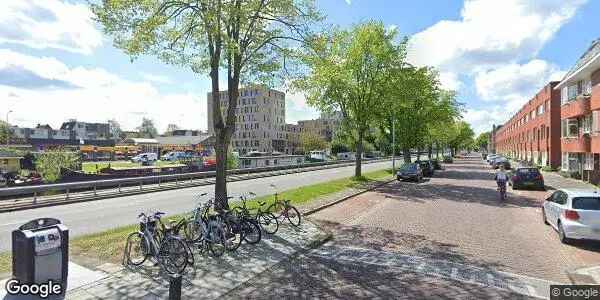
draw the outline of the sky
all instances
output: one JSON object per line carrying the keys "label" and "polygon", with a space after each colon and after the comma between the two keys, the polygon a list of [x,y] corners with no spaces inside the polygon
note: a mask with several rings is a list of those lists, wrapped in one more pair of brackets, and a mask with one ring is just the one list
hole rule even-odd
{"label": "sky", "polygon": [[[490,130],[492,125],[503,123],[549,81],[560,80],[595,39],[600,38],[597,17],[600,13],[600,1],[586,0],[463,0],[432,0],[410,1],[382,0],[317,0],[317,6],[327,17],[325,23],[347,27],[367,20],[380,20],[389,28],[396,28],[400,37],[409,37],[408,61],[414,65],[437,67],[444,88],[457,91],[459,101],[464,103],[464,119],[469,122],[477,133]],[[10,109],[9,122],[22,127],[33,127],[37,124],[50,124],[54,129],[69,118],[92,122],[104,122],[115,118],[126,131],[139,126],[143,117],[152,119],[161,133],[171,123],[190,129],[207,129],[206,94],[210,89],[209,78],[181,68],[167,65],[152,57],[143,57],[133,60],[113,45],[111,37],[105,35],[95,22],[85,1],[33,0],[4,0],[0,16],[0,118],[4,119]],[[286,118],[288,123],[318,117],[318,111],[307,105],[302,94],[288,94],[286,98]]]}

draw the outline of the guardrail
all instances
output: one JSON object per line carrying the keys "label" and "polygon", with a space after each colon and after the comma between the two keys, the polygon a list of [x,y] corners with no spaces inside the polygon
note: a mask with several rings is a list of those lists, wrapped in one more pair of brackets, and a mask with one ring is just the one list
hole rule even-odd
{"label": "guardrail", "polygon": [[[4,198],[14,196],[28,197],[32,199],[16,199],[0,200],[0,211],[13,210],[24,205],[32,207],[46,205],[50,202],[63,201],[67,202],[88,199],[103,198],[170,189],[212,184],[209,179],[215,177],[215,171],[175,174],[113,179],[51,184],[46,184],[33,186],[0,188],[0,197]],[[272,176],[347,166],[355,164],[353,160],[310,163],[298,165],[278,166],[247,169],[236,169],[227,171],[228,181],[236,181],[262,177]],[[391,157],[381,159],[367,159],[362,162],[366,164],[391,160]],[[105,191],[112,188],[117,190]],[[48,193],[52,194],[49,198]]]}

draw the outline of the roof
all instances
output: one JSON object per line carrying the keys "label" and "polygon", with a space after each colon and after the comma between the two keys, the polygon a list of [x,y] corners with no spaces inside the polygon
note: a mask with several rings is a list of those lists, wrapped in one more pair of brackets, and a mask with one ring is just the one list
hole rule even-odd
{"label": "roof", "polygon": [[155,139],[143,138],[129,138],[125,140],[128,141],[130,141],[135,144],[156,144],[160,143]]}
{"label": "roof", "polygon": [[591,43],[590,47],[588,49],[577,61],[573,67],[569,70],[560,83],[556,88],[560,87],[583,68],[591,62],[600,58],[600,38]]}
{"label": "roof", "polygon": [[560,189],[569,195],[568,196],[571,198],[576,197],[600,197],[600,191],[597,189],[590,188],[588,189],[578,188],[575,188],[571,189]]}
{"label": "roof", "polygon": [[195,145],[200,143],[204,141],[210,137],[210,135],[199,135],[197,136],[168,136],[156,137],[155,139],[159,144],[164,145]]}

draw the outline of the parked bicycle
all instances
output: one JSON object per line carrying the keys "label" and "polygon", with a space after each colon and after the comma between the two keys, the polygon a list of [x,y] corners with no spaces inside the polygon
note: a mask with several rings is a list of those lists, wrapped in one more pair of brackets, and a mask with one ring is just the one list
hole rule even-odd
{"label": "parked bicycle", "polygon": [[[209,215],[209,210],[213,203],[213,199],[210,199],[203,204],[199,203],[197,208],[195,208],[190,218],[176,227],[175,232],[179,233],[183,231],[187,242],[194,244],[200,249],[204,250],[208,249],[216,257],[222,256],[226,248],[226,241],[224,225],[215,215]],[[201,197],[207,195],[204,192]]]}
{"label": "parked bicycle", "polygon": [[[266,207],[266,202],[262,201],[258,201],[258,205],[256,213],[252,214],[247,206],[247,198],[245,195],[241,195],[240,198],[242,206],[237,206],[233,209],[239,214],[255,220],[263,231],[268,234],[275,234],[278,230],[279,226],[279,222],[276,216],[267,209],[262,210],[265,205]],[[252,192],[247,192],[251,196],[256,196],[256,194]]]}
{"label": "parked bicycle", "polygon": [[226,224],[226,228],[230,231],[229,235],[233,235],[238,234],[241,236],[240,243],[242,239],[250,244],[255,244],[260,242],[262,236],[260,227],[258,223],[254,219],[242,214],[240,214],[235,210],[228,210],[220,213],[219,215],[222,219],[225,224]]}
{"label": "parked bicycle", "polygon": [[127,239],[124,255],[124,263],[131,265],[138,266],[142,264],[149,258],[154,259],[168,274],[183,274],[190,260],[188,256],[191,253],[186,250],[185,242],[170,230],[166,230],[161,234],[157,233],[157,225],[162,224],[160,220],[164,213],[162,212],[157,212],[148,217],[145,213],[141,213],[138,217],[140,222],[140,227],[139,231],[131,233]]}
{"label": "parked bicycle", "polygon": [[277,218],[286,218],[290,223],[296,227],[300,225],[301,221],[301,216],[298,210],[294,206],[290,204],[290,200],[282,200],[278,199],[277,187],[273,184],[269,185],[275,189],[274,199],[274,203],[269,206],[268,211],[273,213]]}

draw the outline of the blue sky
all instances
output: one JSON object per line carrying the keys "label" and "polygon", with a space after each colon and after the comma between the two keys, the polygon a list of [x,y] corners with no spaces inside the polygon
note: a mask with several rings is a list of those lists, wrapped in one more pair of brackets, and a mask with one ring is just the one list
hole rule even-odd
{"label": "blue sky", "polygon": [[[408,1],[382,0],[317,0],[317,5],[327,16],[326,22],[346,27],[370,19],[381,20],[388,26],[397,28],[400,35],[410,37],[408,60],[415,65],[431,65],[439,68],[441,80],[446,88],[457,90],[461,102],[466,103],[464,117],[479,132],[490,129],[492,123],[502,123],[548,81],[559,80],[594,40],[600,37],[600,27],[595,21],[600,13],[600,1],[572,0],[525,1],[521,0],[478,0],[458,1],[452,0]],[[20,126],[34,126],[38,123],[48,123],[55,127],[68,118],[92,121],[104,121],[114,118],[126,129],[133,129],[145,117],[152,118],[162,132],[170,122],[186,128],[206,129],[206,93],[210,87],[208,78],[183,69],[166,65],[151,57],[143,57],[134,61],[112,46],[112,42],[92,20],[85,2],[49,0],[8,0],[0,13],[0,117],[11,109],[10,121]],[[317,117],[319,112],[307,106],[301,94],[287,94],[287,122]]]}

